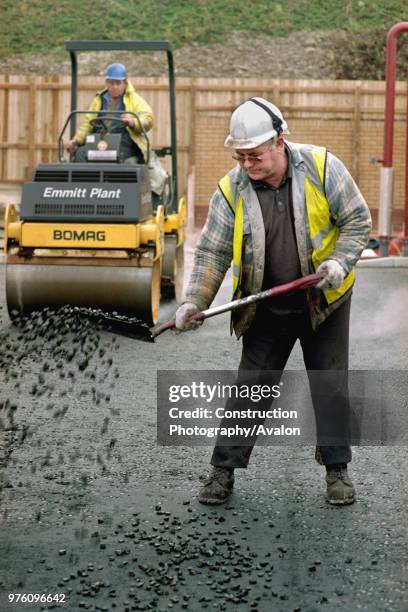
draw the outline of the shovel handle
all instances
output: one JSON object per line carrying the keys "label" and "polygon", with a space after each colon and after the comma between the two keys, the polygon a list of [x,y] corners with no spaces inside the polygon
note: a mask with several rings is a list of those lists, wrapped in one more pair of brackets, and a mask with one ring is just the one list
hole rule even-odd
{"label": "shovel handle", "polygon": [[[175,319],[173,319],[163,324],[152,330],[152,337],[154,338],[158,336],[167,330],[176,328],[176,324]],[[204,313],[201,311],[189,317],[189,321],[204,321],[205,317]]]}
{"label": "shovel handle", "polygon": [[[207,310],[198,312],[190,317],[188,321],[202,321],[210,317],[248,305],[262,300],[268,298],[315,286],[318,282],[324,278],[324,274],[320,273],[315,273],[295,280],[291,282],[273,287],[260,293],[251,295]],[[152,331],[152,337],[155,338],[166,330],[176,328],[174,319],[159,326]]]}

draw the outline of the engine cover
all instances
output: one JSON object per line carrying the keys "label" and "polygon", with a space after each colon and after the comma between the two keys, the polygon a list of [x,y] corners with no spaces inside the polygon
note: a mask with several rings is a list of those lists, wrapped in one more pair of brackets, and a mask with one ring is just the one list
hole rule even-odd
{"label": "engine cover", "polygon": [[20,219],[27,221],[52,221],[128,223],[139,223],[152,215],[152,201],[149,178],[146,166],[125,164],[41,164],[36,169],[33,181],[23,185]]}

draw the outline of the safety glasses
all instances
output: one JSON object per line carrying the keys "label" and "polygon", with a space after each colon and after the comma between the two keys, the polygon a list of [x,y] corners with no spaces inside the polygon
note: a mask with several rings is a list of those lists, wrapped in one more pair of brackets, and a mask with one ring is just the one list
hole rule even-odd
{"label": "safety glasses", "polygon": [[240,164],[242,164],[246,162],[244,161],[249,161],[253,164],[255,164],[259,163],[263,161],[263,156],[267,153],[268,153],[270,149],[268,149],[262,153],[258,155],[245,155],[237,153],[233,155],[232,154],[232,158],[238,162]]}

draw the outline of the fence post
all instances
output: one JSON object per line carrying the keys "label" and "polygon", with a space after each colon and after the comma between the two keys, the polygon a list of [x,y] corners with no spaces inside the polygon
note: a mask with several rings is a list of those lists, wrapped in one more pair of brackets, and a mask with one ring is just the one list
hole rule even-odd
{"label": "fence post", "polygon": [[[2,125],[1,142],[2,146],[1,151],[1,161],[0,176],[0,180],[3,181],[7,180],[8,176],[7,169],[7,149],[6,145],[8,141],[9,127],[9,89],[5,87],[4,92],[4,114],[2,118]],[[8,83],[9,82],[9,78],[8,74],[5,78],[5,82]]]}
{"label": "fence post", "polygon": [[[280,108],[281,90],[280,84],[275,81],[274,80],[273,100],[271,100],[272,103],[279,108]],[[268,99],[267,95],[265,99]]]}
{"label": "fence post", "polygon": [[[51,96],[52,98],[52,120],[51,127],[52,131],[51,136],[52,140],[52,144],[56,144],[62,123],[59,114],[59,98],[61,89],[57,88],[52,90]],[[54,161],[56,160],[53,157],[54,149],[47,149],[47,162]],[[59,75],[52,76],[52,82],[60,86],[61,84],[61,80]]]}
{"label": "fence post", "polygon": [[353,162],[352,163],[352,172],[354,180],[358,183],[359,179],[359,160],[360,138],[360,128],[361,112],[360,108],[361,98],[361,84],[362,83],[358,82],[355,84],[354,95],[353,129],[352,144],[353,148],[352,155]]}
{"label": "fence post", "polygon": [[29,101],[28,124],[28,132],[29,136],[28,141],[28,158],[27,179],[31,177],[34,174],[36,145],[36,94],[37,90],[34,76],[31,76],[29,80]]}
{"label": "fence post", "polygon": [[196,80],[192,79],[190,83],[190,94],[189,98],[190,106],[190,119],[189,142],[189,156],[187,186],[187,236],[191,236],[195,226],[195,157],[196,135],[196,98],[197,94],[196,85]]}

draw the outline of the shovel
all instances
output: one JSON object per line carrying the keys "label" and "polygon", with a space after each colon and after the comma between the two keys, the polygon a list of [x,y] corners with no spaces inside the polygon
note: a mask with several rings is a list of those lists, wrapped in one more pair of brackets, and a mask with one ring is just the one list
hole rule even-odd
{"label": "shovel", "polygon": [[[165,331],[176,327],[174,319],[152,329],[145,323],[135,318],[120,317],[99,312],[95,313],[86,312],[82,311],[81,314],[99,324],[102,325],[104,330],[117,334],[139,340],[149,342],[154,342],[156,337]],[[268,298],[293,292],[298,290],[305,289],[315,286],[325,276],[322,274],[312,274],[300,278],[288,283],[276,286],[272,288],[250,296],[232,301],[222,305],[199,312],[191,316],[189,320],[194,321],[203,321],[208,318],[249,305]]]}
{"label": "shovel", "polygon": [[[198,312],[190,317],[189,321],[203,321],[208,318],[252,304],[265,299],[293,292],[302,289],[314,287],[326,275],[317,273],[305,276],[288,283],[276,286],[272,288],[250,296],[232,301],[222,305]],[[166,330],[175,328],[175,320],[171,320],[153,329],[151,334],[153,340]]]}

